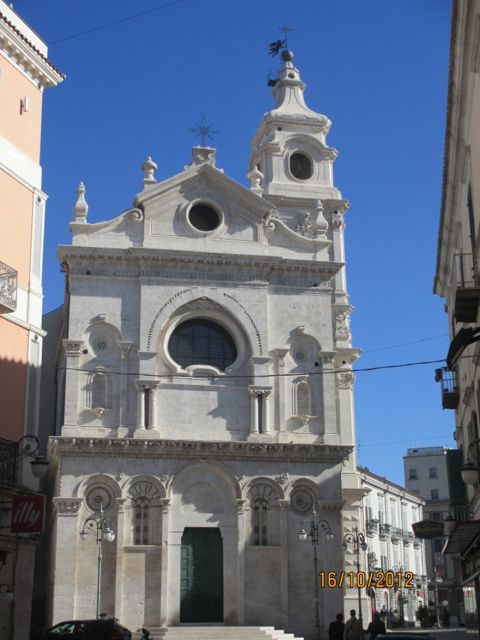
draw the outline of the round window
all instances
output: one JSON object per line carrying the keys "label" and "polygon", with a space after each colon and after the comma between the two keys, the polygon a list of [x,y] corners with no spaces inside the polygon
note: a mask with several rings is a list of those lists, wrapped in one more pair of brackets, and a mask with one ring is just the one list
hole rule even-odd
{"label": "round window", "polygon": [[173,360],[185,368],[191,365],[210,365],[222,371],[231,365],[237,358],[237,352],[235,344],[229,333],[221,326],[207,319],[193,319],[185,322],[176,327],[171,336],[168,345],[168,351]]}
{"label": "round window", "polygon": [[188,213],[188,219],[191,225],[196,229],[203,232],[209,232],[215,230],[219,225],[221,221],[220,217],[216,210],[208,204],[202,203],[198,203],[191,207]]}
{"label": "round window", "polygon": [[290,157],[290,171],[293,176],[298,179],[302,180],[306,180],[312,177],[313,173],[312,164],[310,158],[306,155],[299,152],[294,152]]}

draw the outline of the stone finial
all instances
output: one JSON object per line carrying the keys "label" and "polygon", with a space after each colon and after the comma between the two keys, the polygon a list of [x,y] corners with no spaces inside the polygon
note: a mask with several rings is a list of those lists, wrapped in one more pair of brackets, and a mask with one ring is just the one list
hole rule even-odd
{"label": "stone finial", "polygon": [[77,188],[77,198],[75,203],[73,207],[74,222],[81,223],[87,223],[87,216],[89,208],[84,195],[86,190],[83,182],[80,182]]}
{"label": "stone finial", "polygon": [[263,189],[261,183],[264,177],[262,173],[256,167],[246,175],[250,181],[251,185],[250,190],[259,195],[262,195]]}
{"label": "stone finial", "polygon": [[216,158],[215,157],[216,153],[216,149],[211,147],[200,146],[196,146],[192,148],[192,165],[208,164],[215,167]]}
{"label": "stone finial", "polygon": [[317,212],[316,229],[316,235],[326,235],[328,227],[328,223],[323,214],[324,208],[322,201],[318,199],[316,208]]}
{"label": "stone finial", "polygon": [[156,163],[152,159],[149,155],[146,160],[142,165],[141,168],[144,173],[143,185],[143,189],[146,190],[157,182],[154,175],[155,172],[158,167]]}

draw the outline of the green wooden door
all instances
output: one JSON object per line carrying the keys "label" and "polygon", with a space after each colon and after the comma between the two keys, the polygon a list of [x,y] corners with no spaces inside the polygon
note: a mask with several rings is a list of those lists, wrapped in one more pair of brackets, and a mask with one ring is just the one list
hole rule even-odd
{"label": "green wooden door", "polygon": [[185,528],[181,543],[181,594],[180,621],[188,623],[223,622],[223,549],[222,540],[219,528]]}

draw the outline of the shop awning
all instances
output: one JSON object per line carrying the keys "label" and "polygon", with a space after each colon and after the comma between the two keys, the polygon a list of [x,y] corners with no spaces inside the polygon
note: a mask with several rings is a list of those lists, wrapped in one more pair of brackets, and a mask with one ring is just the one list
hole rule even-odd
{"label": "shop awning", "polygon": [[449,536],[447,541],[443,550],[443,554],[462,554],[470,545],[473,541],[480,533],[480,520],[468,520],[455,523],[455,527]]}

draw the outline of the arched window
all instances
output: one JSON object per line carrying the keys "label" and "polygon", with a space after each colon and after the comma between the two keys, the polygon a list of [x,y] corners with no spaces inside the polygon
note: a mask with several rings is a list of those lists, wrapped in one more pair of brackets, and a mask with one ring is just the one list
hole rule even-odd
{"label": "arched window", "polygon": [[312,409],[311,390],[309,382],[305,380],[301,380],[296,383],[295,388],[295,414],[298,416],[312,416]]}
{"label": "arched window", "polygon": [[256,546],[267,546],[267,519],[269,507],[269,504],[267,500],[260,498],[255,498],[252,503],[251,506],[253,514],[252,522],[253,530],[253,544]]}
{"label": "arched window", "polygon": [[312,163],[310,159],[306,154],[299,152],[294,152],[290,157],[290,171],[292,175],[296,178],[300,180],[306,180],[312,177],[313,173]]}
{"label": "arched window", "polygon": [[135,500],[134,503],[134,545],[145,545],[149,544],[149,521],[150,499],[142,497]]}
{"label": "arched window", "polygon": [[206,319],[193,319],[185,322],[176,327],[171,336],[168,345],[168,350],[172,359],[185,368],[191,365],[209,365],[223,371],[233,363],[237,357],[237,352],[235,344],[229,333],[221,325]]}
{"label": "arched window", "polygon": [[91,408],[94,409],[103,408],[107,408],[108,403],[107,400],[107,378],[105,374],[101,373],[97,373],[92,377],[91,384]]}
{"label": "arched window", "polygon": [[250,544],[256,546],[265,546],[279,543],[275,539],[278,533],[279,524],[278,515],[278,497],[274,489],[266,483],[259,483],[253,485],[249,491],[248,496],[250,503]]}

